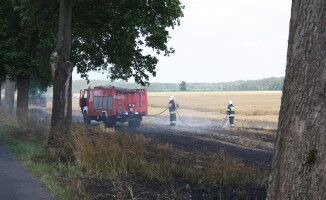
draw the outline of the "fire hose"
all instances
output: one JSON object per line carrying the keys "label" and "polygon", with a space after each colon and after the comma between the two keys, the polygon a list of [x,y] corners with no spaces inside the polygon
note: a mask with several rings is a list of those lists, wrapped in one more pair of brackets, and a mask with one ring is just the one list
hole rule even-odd
{"label": "fire hose", "polygon": [[159,113],[154,115],[145,115],[148,116],[157,116],[164,113],[168,108],[168,106],[166,109]]}
{"label": "fire hose", "polygon": [[[197,128],[195,127],[190,125],[183,121],[178,111],[178,109],[176,109],[176,111],[178,115],[179,120],[185,125],[192,128]],[[223,125],[220,127],[224,129],[228,124],[229,120],[228,122],[227,115],[224,123],[223,121]],[[151,115],[145,115],[148,116],[157,116],[163,114],[168,108],[168,107],[161,112],[157,114]]]}
{"label": "fire hose", "polygon": [[189,125],[183,121],[178,111],[178,109],[176,109],[178,116],[181,122],[187,126],[190,127],[194,128],[194,127]]}
{"label": "fire hose", "polygon": [[[226,115],[226,117],[224,121],[222,121],[223,123],[224,124],[220,127],[223,129],[225,129],[228,124],[229,124],[229,120],[227,119],[228,115]],[[181,122],[187,126],[192,128],[196,128],[198,127],[191,126],[183,121],[177,109],[176,109],[178,116]],[[211,129],[207,129],[205,130],[209,130]]]}
{"label": "fire hose", "polygon": [[[176,110],[179,118],[182,123],[189,127],[193,127],[189,125],[183,121],[177,109]],[[148,116],[157,116],[162,114],[169,108],[167,107],[166,109],[159,113],[154,115],[145,115]]]}

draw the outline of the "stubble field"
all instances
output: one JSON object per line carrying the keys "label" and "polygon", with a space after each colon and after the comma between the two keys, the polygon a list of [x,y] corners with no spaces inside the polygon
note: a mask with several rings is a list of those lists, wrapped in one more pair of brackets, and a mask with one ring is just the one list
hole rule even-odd
{"label": "stubble field", "polygon": [[[281,100],[282,91],[249,91],[245,92],[239,91],[241,92],[180,92],[158,93],[149,93],[148,96],[149,114],[156,114],[163,110],[167,105],[171,95],[175,96],[175,101],[180,105],[179,112],[180,116],[185,117],[203,118],[221,120],[225,119],[227,106],[229,100],[232,100],[236,110],[236,118],[237,124],[242,126],[250,122],[266,122],[275,124],[277,123]],[[164,115],[168,115],[168,111],[162,114]]]}

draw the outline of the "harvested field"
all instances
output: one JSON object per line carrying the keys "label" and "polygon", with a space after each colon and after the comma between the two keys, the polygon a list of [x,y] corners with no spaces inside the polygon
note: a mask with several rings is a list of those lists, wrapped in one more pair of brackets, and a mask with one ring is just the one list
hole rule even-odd
{"label": "harvested field", "polygon": [[171,95],[175,96],[177,102],[180,106],[179,112],[182,116],[207,118],[216,119],[223,119],[225,116],[227,104],[229,100],[233,100],[233,104],[236,108],[236,117],[238,120],[247,122],[252,121],[273,122],[277,122],[280,106],[282,93],[279,91],[248,91],[244,92],[186,92],[164,93],[148,93],[149,110],[150,114],[154,114],[166,107],[167,104]]}

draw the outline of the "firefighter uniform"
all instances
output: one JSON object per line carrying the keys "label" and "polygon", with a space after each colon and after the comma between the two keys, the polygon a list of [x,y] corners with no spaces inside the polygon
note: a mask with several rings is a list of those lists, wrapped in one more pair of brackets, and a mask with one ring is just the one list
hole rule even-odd
{"label": "firefighter uniform", "polygon": [[230,126],[233,127],[235,126],[234,123],[235,109],[232,103],[232,101],[229,101],[229,104],[227,109],[227,113],[229,116],[229,118]]}
{"label": "firefighter uniform", "polygon": [[170,114],[170,126],[175,126],[176,124],[176,105],[174,101],[174,96],[171,96],[170,100],[168,105]]}

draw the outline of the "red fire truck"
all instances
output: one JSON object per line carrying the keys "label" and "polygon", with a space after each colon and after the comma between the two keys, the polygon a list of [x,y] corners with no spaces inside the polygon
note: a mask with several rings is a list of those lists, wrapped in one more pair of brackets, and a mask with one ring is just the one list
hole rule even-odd
{"label": "red fire truck", "polygon": [[100,86],[88,89],[80,90],[79,104],[83,115],[84,123],[89,124],[91,123],[91,120],[102,121],[106,127],[112,127],[118,122],[128,122],[130,127],[137,127],[140,125],[143,116],[147,115],[148,111],[147,102],[147,89],[129,89],[108,85],[110,86]]}

